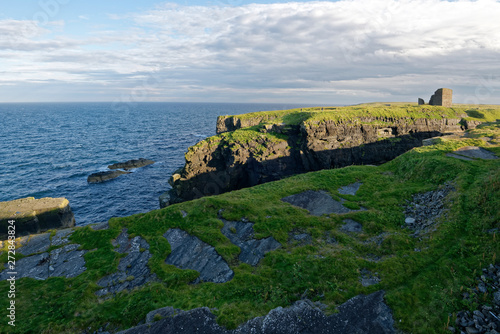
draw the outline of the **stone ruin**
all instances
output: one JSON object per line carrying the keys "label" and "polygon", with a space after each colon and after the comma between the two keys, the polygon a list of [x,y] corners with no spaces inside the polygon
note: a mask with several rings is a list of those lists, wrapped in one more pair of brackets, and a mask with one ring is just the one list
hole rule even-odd
{"label": "stone ruin", "polygon": [[[451,107],[452,105],[452,90],[447,88],[441,88],[437,90],[436,90],[434,94],[431,97],[429,101],[429,105],[434,105],[438,106]],[[425,101],[419,97],[418,102],[419,105],[424,105]]]}

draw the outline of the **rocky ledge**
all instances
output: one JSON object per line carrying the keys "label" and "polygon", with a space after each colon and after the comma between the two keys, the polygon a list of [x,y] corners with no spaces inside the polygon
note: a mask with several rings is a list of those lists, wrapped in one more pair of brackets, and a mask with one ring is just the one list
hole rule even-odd
{"label": "rocky ledge", "polygon": [[125,162],[121,163],[115,163],[111,165],[108,166],[109,169],[121,169],[128,170],[142,167],[153,164],[156,162],[148,159],[140,158],[136,160],[129,160]]}
{"label": "rocky ledge", "polygon": [[7,239],[9,228],[9,221],[14,221],[13,226],[15,226],[15,236],[17,237],[29,234],[39,233],[50,229],[71,227],[75,225],[75,221],[73,213],[69,205],[69,201],[65,198],[46,198],[36,199],[33,197],[24,198],[5,202],[0,202],[0,239]]}

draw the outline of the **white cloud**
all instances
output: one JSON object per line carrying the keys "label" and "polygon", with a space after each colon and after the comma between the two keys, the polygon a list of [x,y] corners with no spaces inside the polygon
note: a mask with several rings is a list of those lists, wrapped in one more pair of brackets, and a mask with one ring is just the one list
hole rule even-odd
{"label": "white cloud", "polygon": [[[155,75],[160,78],[151,92],[151,99],[190,99],[220,101],[284,101],[293,100],[314,103],[353,103],[374,100],[415,100],[418,94],[425,97],[441,86],[457,88],[457,99],[464,99],[481,85],[481,79],[497,73],[499,77],[490,78],[498,89],[500,77],[500,2],[492,0],[465,1],[413,0],[346,0],[335,2],[284,3],[264,5],[254,4],[236,7],[162,5],[150,11],[123,16],[111,15],[109,20],[120,24],[118,30],[94,31],[84,38],[65,36],[60,24],[40,27],[32,21],[0,20],[0,36],[9,36],[0,38],[0,58],[23,60],[3,63],[4,82],[17,83],[49,81],[88,83],[90,91],[109,100],[140,85],[142,78]],[[494,89],[487,102],[500,103]],[[101,85],[106,85],[107,93],[102,95]]]}

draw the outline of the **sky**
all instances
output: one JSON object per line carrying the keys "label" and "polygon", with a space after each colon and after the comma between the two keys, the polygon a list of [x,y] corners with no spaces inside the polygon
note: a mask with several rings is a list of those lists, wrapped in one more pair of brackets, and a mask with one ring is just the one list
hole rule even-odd
{"label": "sky", "polygon": [[453,89],[455,103],[500,104],[500,0],[453,1],[433,0],[390,0],[290,1],[202,0],[191,1],[123,0],[26,0],[22,1],[1,1],[0,6],[0,102],[138,102],[155,101],[188,102],[229,102],[302,103],[322,105],[337,105],[370,102],[416,102],[419,96],[427,101],[435,90],[442,87]]}

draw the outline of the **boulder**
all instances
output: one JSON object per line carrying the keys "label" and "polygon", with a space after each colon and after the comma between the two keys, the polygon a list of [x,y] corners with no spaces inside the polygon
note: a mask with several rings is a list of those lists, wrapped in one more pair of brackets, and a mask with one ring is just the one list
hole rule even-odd
{"label": "boulder", "polygon": [[131,160],[121,163],[116,163],[108,166],[109,169],[121,169],[128,170],[143,167],[154,163],[156,162],[148,159],[141,158],[137,160]]}
{"label": "boulder", "polygon": [[124,174],[128,174],[132,172],[128,172],[120,170],[113,170],[111,171],[105,171],[94,173],[89,176],[88,175],[87,182],[90,183],[99,183],[104,182],[108,180],[116,178],[121,175]]}
{"label": "boulder", "polygon": [[52,229],[65,228],[75,226],[75,221],[73,213],[69,205],[69,201],[65,198],[46,198],[36,199],[33,197],[24,198],[5,202],[0,202],[0,239],[7,239],[10,224],[9,221],[14,221],[13,226],[15,226],[15,236],[18,237],[29,234],[35,234]]}

